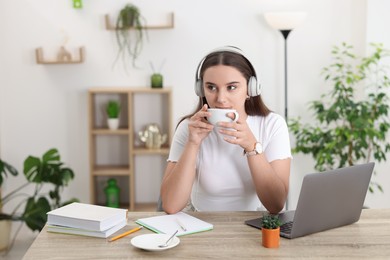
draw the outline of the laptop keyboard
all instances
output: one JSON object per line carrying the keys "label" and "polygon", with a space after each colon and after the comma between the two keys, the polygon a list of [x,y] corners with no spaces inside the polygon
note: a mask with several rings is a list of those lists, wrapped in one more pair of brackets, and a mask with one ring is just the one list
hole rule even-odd
{"label": "laptop keyboard", "polygon": [[292,229],[293,221],[288,221],[290,222],[287,222],[280,226],[280,231],[286,234],[290,234]]}

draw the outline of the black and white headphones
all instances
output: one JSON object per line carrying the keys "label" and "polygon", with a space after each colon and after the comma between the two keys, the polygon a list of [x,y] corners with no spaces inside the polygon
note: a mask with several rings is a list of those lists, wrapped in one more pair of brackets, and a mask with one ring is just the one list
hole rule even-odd
{"label": "black and white headphones", "polygon": [[242,50],[236,47],[232,46],[226,46],[224,47],[218,48],[214,50],[209,53],[202,59],[197,68],[195,79],[195,91],[196,95],[200,97],[204,97],[203,83],[200,77],[200,73],[204,62],[209,55],[213,53],[220,52],[229,52],[238,54],[242,56],[249,62],[253,69],[255,73],[255,75],[254,75],[249,78],[248,83],[248,95],[252,97],[257,96],[261,94],[261,86],[256,77],[257,74],[255,68],[248,57],[244,54]]}

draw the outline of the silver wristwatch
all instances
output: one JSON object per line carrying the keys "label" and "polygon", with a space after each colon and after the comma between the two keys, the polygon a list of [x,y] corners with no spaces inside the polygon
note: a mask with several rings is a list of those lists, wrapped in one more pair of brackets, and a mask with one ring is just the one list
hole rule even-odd
{"label": "silver wristwatch", "polygon": [[244,148],[244,155],[249,156],[260,154],[263,152],[262,144],[260,142],[256,142],[254,146],[254,150],[247,152],[246,152]]}

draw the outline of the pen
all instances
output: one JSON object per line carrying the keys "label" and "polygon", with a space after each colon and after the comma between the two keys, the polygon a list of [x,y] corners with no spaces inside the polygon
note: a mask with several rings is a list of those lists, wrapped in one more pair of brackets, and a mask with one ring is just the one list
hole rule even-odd
{"label": "pen", "polygon": [[177,218],[176,217],[176,221],[177,223],[183,231],[187,231],[187,230],[180,220]]}
{"label": "pen", "polygon": [[138,231],[144,227],[140,226],[138,227],[137,227],[128,231],[125,232],[110,239],[109,242],[111,242],[121,238],[137,231]]}

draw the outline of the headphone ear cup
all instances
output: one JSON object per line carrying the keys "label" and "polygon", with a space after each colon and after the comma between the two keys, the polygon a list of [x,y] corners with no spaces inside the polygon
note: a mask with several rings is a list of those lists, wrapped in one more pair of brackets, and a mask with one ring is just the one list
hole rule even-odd
{"label": "headphone ear cup", "polygon": [[258,84],[256,77],[252,76],[249,78],[248,85],[248,95],[252,97],[257,96],[261,94],[261,89],[260,84]]}
{"label": "headphone ear cup", "polygon": [[204,97],[202,80],[197,80],[195,83],[195,91],[196,95],[200,97]]}

